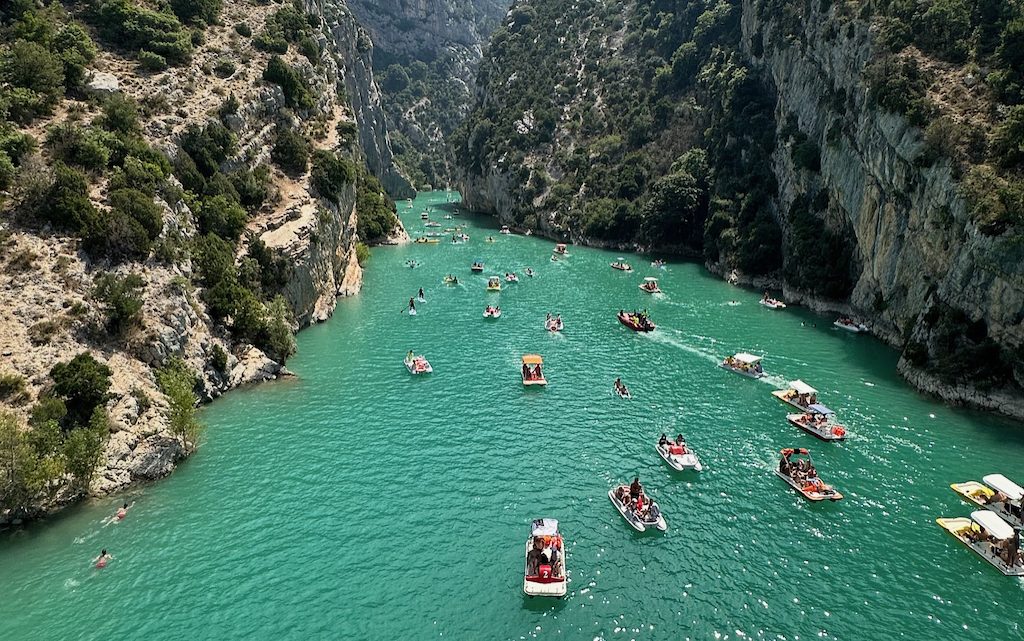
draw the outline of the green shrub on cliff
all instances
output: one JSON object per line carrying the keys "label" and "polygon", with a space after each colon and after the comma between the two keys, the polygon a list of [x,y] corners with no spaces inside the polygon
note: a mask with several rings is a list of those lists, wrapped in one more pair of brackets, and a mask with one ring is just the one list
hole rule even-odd
{"label": "green shrub on cliff", "polygon": [[96,409],[102,407],[109,398],[110,379],[112,372],[109,367],[98,361],[87,352],[83,352],[69,361],[55,364],[50,371],[50,375],[54,382],[53,393],[64,401],[67,411],[65,426],[77,426],[86,425]]}
{"label": "green shrub on cliff", "polygon": [[123,276],[111,273],[103,273],[96,277],[92,297],[100,303],[107,317],[107,328],[114,336],[119,335],[138,322],[143,305],[142,295],[145,284],[144,280],[137,274],[130,274]]}
{"label": "green shrub on cliff", "polygon": [[180,64],[188,60],[192,51],[192,40],[188,30],[184,28],[176,16],[164,10],[154,11],[132,0],[92,0],[92,9],[91,14],[102,38],[111,44],[139,52],[146,52],[160,56],[172,65]]}
{"label": "green shrub on cliff", "polygon": [[180,439],[188,447],[194,447],[202,427],[195,417],[195,410],[198,400],[194,390],[197,384],[197,377],[180,357],[175,357],[156,372],[158,385],[167,398],[168,406],[165,412],[172,433]]}
{"label": "green shrub on cliff", "polygon": [[339,199],[345,187],[353,183],[356,178],[356,172],[355,165],[350,161],[326,150],[316,150],[313,155],[312,169],[310,175],[310,184],[321,197],[331,200]]}
{"label": "green shrub on cliff", "polygon": [[302,134],[288,127],[278,126],[272,143],[271,160],[283,170],[293,176],[305,173],[308,167],[310,150],[308,142]]}
{"label": "green shrub on cliff", "polygon": [[356,210],[357,216],[357,230],[361,240],[368,242],[374,242],[385,237],[393,231],[397,223],[394,202],[388,197],[379,180],[363,168],[359,173],[356,184],[357,188]]}
{"label": "green shrub on cliff", "polygon": [[287,106],[298,109],[311,109],[315,104],[314,97],[306,81],[298,71],[283,61],[280,57],[275,55],[271,57],[266,68],[263,73],[263,79],[268,82],[280,85],[284,94]]}

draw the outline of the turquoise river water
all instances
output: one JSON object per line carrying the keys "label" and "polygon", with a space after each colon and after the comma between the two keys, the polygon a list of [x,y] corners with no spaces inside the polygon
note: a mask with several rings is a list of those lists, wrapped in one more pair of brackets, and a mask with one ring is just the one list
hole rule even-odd
{"label": "turquoise river water", "polygon": [[[94,502],[25,529],[0,533],[0,638],[7,639],[807,639],[1024,639],[1024,581],[1003,576],[936,526],[935,517],[970,514],[948,484],[998,471],[1024,481],[1024,428],[1010,421],[945,406],[917,394],[896,375],[896,353],[873,339],[836,330],[828,319],[794,309],[774,313],[758,305],[758,293],[729,286],[695,264],[676,262],[656,271],[645,256],[627,255],[633,274],[609,269],[617,254],[574,246],[564,262],[550,263],[551,241],[498,234],[492,220],[459,214],[471,239],[468,244],[410,245],[374,249],[361,295],[340,301],[333,320],[300,333],[298,354],[287,364],[299,377],[233,392],[201,412],[207,428],[201,450],[170,477],[127,494],[136,503],[124,523],[101,525],[125,496]],[[558,517],[567,540],[570,593],[564,600],[528,599],[521,594],[524,544],[532,517]],[[823,443],[789,426],[772,389],[797,376],[816,386],[852,434],[844,444]],[[810,447],[822,477],[847,495],[838,503],[808,504],[772,473],[781,447]],[[636,474],[660,503],[669,523],[667,533],[631,530],[606,498],[607,488]],[[704,472],[672,472],[652,447],[662,431],[684,433],[705,464]],[[763,354],[767,378],[753,381],[715,367],[722,356],[742,350]],[[432,193],[399,210],[412,235],[423,233],[419,213],[431,205],[437,220],[448,210],[443,193]],[[548,388],[523,390],[518,358],[529,351],[545,356]],[[650,335],[633,334],[615,321],[617,309],[647,306],[659,328]],[[496,294],[485,292],[486,275],[531,267],[538,273]],[[401,363],[409,348],[430,358],[434,374],[412,378]],[[542,329],[545,311],[562,313],[566,331],[552,335]],[[659,276],[664,296],[649,296],[637,288],[645,275]],[[611,393],[614,378],[621,375],[635,397],[625,401]],[[505,314],[496,321],[481,318],[485,303],[498,300]],[[404,311],[419,287],[427,294],[415,318]],[[102,546],[115,556],[104,571],[90,566]],[[483,276],[468,271],[476,257],[487,262]],[[441,284],[447,272],[463,281],[457,288]]]}

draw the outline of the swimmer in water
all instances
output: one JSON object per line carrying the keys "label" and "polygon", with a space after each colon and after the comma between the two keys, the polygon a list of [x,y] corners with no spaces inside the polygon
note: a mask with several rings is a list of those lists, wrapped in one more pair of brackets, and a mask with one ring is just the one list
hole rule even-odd
{"label": "swimmer in water", "polygon": [[130,507],[129,502],[124,502],[123,507],[119,508],[115,516],[117,520],[123,520],[125,517]]}
{"label": "swimmer in water", "polygon": [[93,558],[94,567],[99,568],[104,568],[107,564],[113,557],[108,553],[106,549],[103,549],[100,555],[94,559]]}

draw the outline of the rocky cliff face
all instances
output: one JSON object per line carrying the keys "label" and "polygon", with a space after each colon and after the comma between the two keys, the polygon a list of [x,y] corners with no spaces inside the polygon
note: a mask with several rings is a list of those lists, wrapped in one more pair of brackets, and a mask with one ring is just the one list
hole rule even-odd
{"label": "rocky cliff face", "polygon": [[[881,108],[872,97],[868,66],[881,55],[878,26],[837,4],[744,0],[728,9],[724,2],[699,17],[687,44],[670,55],[658,52],[630,63],[627,42],[657,41],[661,34],[636,22],[642,4],[626,8],[605,27],[574,30],[529,63],[554,69],[555,118],[549,136],[538,136],[539,112],[521,107],[523,64],[522,35],[549,37],[551,29],[580,18],[569,9],[552,24],[543,4],[517,2],[496,38],[497,57],[486,62],[475,115],[466,131],[458,184],[467,207],[561,238],[596,242],[579,229],[602,214],[588,195],[605,176],[583,168],[603,162],[601,149],[633,135],[627,125],[643,120],[644,114],[630,114],[625,131],[601,127],[600,117],[613,103],[605,94],[615,74],[603,75],[602,65],[615,65],[635,83],[673,81],[715,29],[738,37],[737,59],[726,64],[690,63],[689,77],[670,105],[665,97],[654,107],[668,113],[673,142],[713,150],[716,144],[735,145],[734,134],[711,141],[707,133],[715,126],[716,79],[757,76],[768,104],[775,143],[765,146],[770,173],[752,184],[764,188],[764,201],[744,198],[740,216],[749,203],[769,213],[781,233],[781,244],[770,253],[784,257],[780,271],[746,274],[725,256],[708,257],[708,267],[719,274],[733,273],[742,282],[776,283],[788,298],[824,311],[839,311],[869,321],[871,331],[905,353],[899,368],[911,382],[952,402],[986,407],[1024,418],[1020,369],[1013,366],[1024,352],[1024,253],[1014,231],[995,234],[979,229],[962,194],[962,168],[928,151],[923,131],[902,116]],[[930,88],[941,113],[958,122],[970,122],[974,114],[957,111],[959,103],[978,111],[986,92],[970,69],[931,61],[911,47],[898,55],[911,57],[941,79]],[[653,134],[635,157],[649,175],[666,169],[657,156],[679,154]],[[616,225],[645,216],[645,196],[622,195],[622,183],[603,193],[631,210]],[[747,144],[717,158],[720,164],[753,153]],[[836,278],[827,292],[812,288],[814,275]],[[706,240],[718,215],[711,206],[705,228]],[[571,171],[587,175],[584,182],[563,180]],[[942,383],[952,372],[960,383]],[[735,112],[748,117],[742,101]],[[692,122],[690,131],[672,123]]]}
{"label": "rocky cliff face", "polygon": [[[758,0],[746,0],[743,9],[744,48],[754,65],[764,71],[777,92],[776,117],[780,129],[794,118],[798,126],[821,149],[820,172],[809,172],[796,167],[788,147],[779,145],[773,156],[773,171],[780,184],[776,207],[784,230],[789,233],[784,213],[804,194],[825,191],[828,203],[824,218],[836,227],[852,228],[857,268],[849,303],[857,314],[873,319],[872,331],[901,349],[910,342],[926,346],[936,338],[940,310],[960,310],[988,338],[1008,352],[1018,353],[1024,342],[1024,264],[1014,238],[983,235],[968,214],[954,170],[947,159],[931,165],[921,162],[925,149],[922,132],[901,117],[870,104],[864,70],[875,54],[877,33],[867,22],[840,17],[835,10],[822,11],[820,3],[811,3],[803,21],[802,45],[785,46],[781,26]],[[1005,390],[979,390],[970,385],[941,385],[933,375],[913,373],[913,364],[904,358],[899,367],[915,383],[952,401],[982,405],[1024,418],[1018,393]],[[948,80],[968,87],[966,69]],[[787,289],[786,295],[797,300],[804,295],[796,288]]]}
{"label": "rocky cliff face", "polygon": [[[138,325],[123,337],[112,338],[104,332],[102,315],[91,299],[93,277],[112,266],[89,262],[72,238],[23,232],[1,223],[4,267],[0,271],[0,361],[3,371],[25,376],[28,392],[15,410],[25,414],[29,402],[45,391],[51,366],[87,350],[113,371],[108,408],[113,428],[87,493],[102,496],[169,473],[191,450],[171,432],[165,413],[167,404],[153,373],[172,357],[181,357],[199,377],[200,398],[206,402],[233,388],[286,375],[284,368],[253,345],[235,343],[225,330],[212,321],[197,290],[194,268],[190,259],[121,264],[115,271],[140,275],[144,282],[144,305]],[[145,139],[173,157],[179,135],[188,124],[205,122],[230,93],[238,100],[237,109],[221,118],[237,140],[237,152],[223,167],[254,166],[269,161],[274,129],[280,124],[311,131],[311,145],[364,161],[397,196],[413,193],[393,159],[378,90],[372,76],[370,43],[342,1],[314,1],[308,5],[324,55],[317,66],[293,52],[286,60],[300,70],[315,95],[315,105],[301,115],[286,107],[281,87],[259,80],[268,56],[242,41],[226,26],[207,29],[205,46],[197,49],[190,64],[159,75],[138,74],[133,63],[110,51],[103,51],[94,66],[105,93],[119,92],[140,102],[155,93],[166,96],[173,109],[160,110],[142,122]],[[271,174],[271,197],[248,223],[248,231],[288,262],[287,280],[281,289],[299,328],[330,317],[337,297],[356,294],[361,286],[361,271],[356,258],[356,188],[349,184],[334,201],[316,197],[310,189],[308,174],[296,177],[274,170]],[[186,242],[196,234],[196,217],[184,199],[169,203],[157,198],[163,210],[164,234]],[[222,16],[224,26],[246,22],[257,32],[274,8],[227,2]],[[0,513],[0,523],[56,509],[82,496],[63,481],[28,513]],[[227,77],[212,76],[208,68],[228,55],[247,60]],[[340,139],[338,124],[354,121],[359,136],[355,143]],[[225,370],[217,371],[213,352],[223,349],[228,355]],[[80,105],[88,118],[90,106]]]}
{"label": "rocky cliff face", "polygon": [[381,181],[393,198],[407,198],[413,196],[414,191],[407,178],[395,162],[388,127],[383,109],[381,92],[373,76],[373,43],[344,0],[306,0],[306,7],[310,14],[321,17],[321,43],[336,61],[343,74],[343,87],[351,104],[358,126],[359,142],[369,168]]}
{"label": "rocky cliff face", "polygon": [[468,112],[472,101],[471,89],[487,38],[507,8],[507,2],[500,0],[351,0],[349,4],[362,25],[366,27],[374,45],[378,77],[383,77],[391,63],[412,70],[413,62],[422,65],[419,72],[412,71],[412,79],[394,83],[388,95],[387,122],[392,131],[400,134],[401,162],[418,181],[415,187],[421,188],[432,182],[451,182],[453,158],[447,143],[447,137]]}

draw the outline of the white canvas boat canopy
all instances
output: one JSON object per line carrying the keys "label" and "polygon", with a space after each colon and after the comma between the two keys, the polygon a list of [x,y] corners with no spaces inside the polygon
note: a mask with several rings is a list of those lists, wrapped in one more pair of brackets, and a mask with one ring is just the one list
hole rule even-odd
{"label": "white canvas boat canopy", "polygon": [[648,282],[657,282],[657,279],[653,277],[645,277],[644,280]]}
{"label": "white canvas boat canopy", "polygon": [[990,534],[997,539],[1002,540],[1013,539],[1015,532],[1013,528],[995,513],[987,510],[980,510],[972,512],[971,517],[974,521],[985,529]]}
{"label": "white canvas boat canopy", "polygon": [[541,519],[534,519],[532,526],[532,536],[555,536],[558,532],[558,523],[557,519],[543,518]]}
{"label": "white canvas boat canopy", "polygon": [[801,380],[794,380],[789,383],[790,387],[794,390],[799,394],[817,394],[817,390]]}
{"label": "white canvas boat canopy", "polygon": [[1020,501],[1024,495],[1024,488],[1018,485],[1001,474],[991,474],[983,477],[983,481],[992,488],[1008,496],[1011,501]]}
{"label": "white canvas boat canopy", "polygon": [[745,364],[752,365],[762,360],[761,357],[746,353],[741,352],[734,355],[734,359],[739,361]]}

